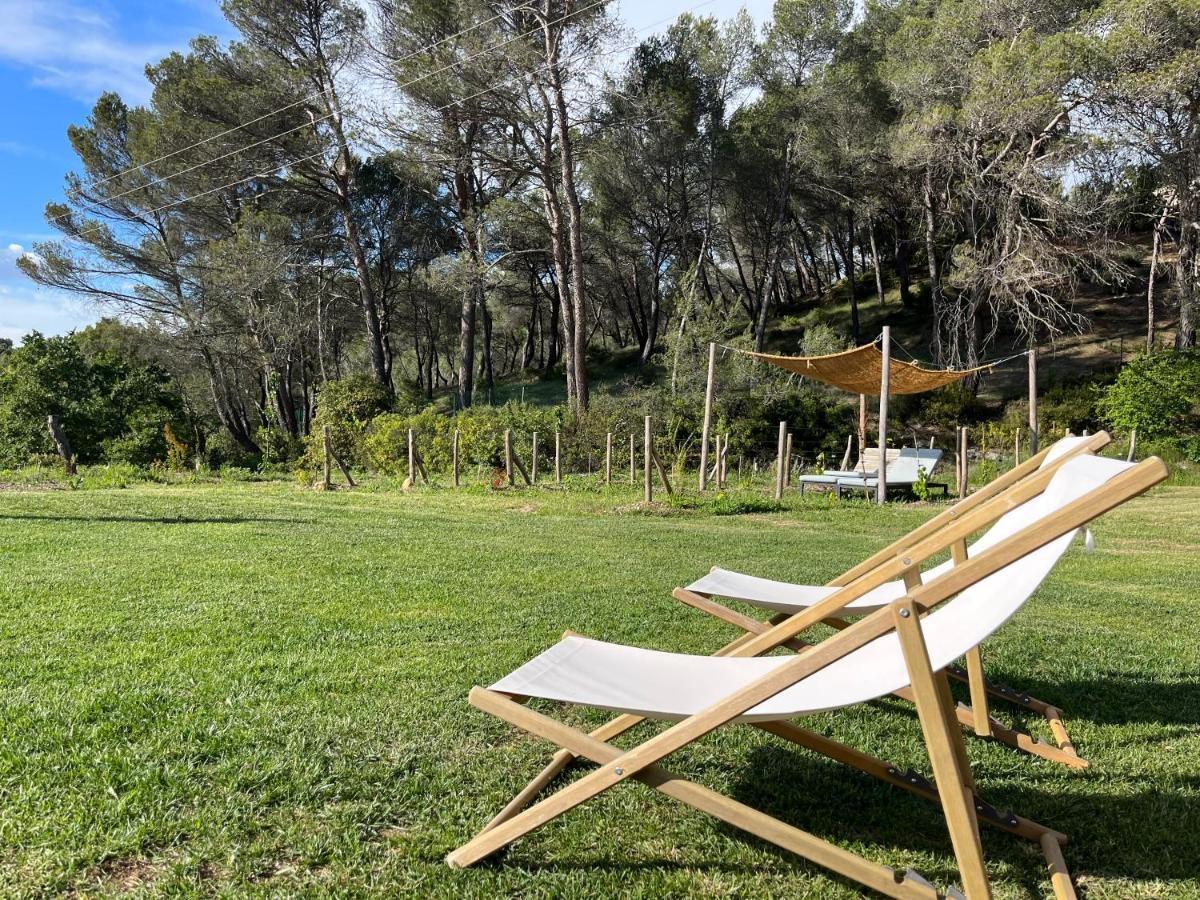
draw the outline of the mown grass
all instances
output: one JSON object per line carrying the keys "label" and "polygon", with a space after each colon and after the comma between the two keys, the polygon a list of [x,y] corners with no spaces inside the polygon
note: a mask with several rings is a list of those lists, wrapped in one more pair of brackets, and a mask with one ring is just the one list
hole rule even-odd
{"label": "mown grass", "polygon": [[[155,895],[708,896],[857,897],[855,887],[633,784],[612,792],[515,845],[503,858],[470,870],[451,871],[442,856],[472,835],[544,763],[549,748],[468,707],[469,686],[489,683],[553,642],[563,629],[648,646],[708,653],[731,637],[723,626],[676,605],[668,592],[717,563],[784,578],[823,580],[931,514],[929,508],[815,501],[735,516],[720,503],[646,513],[627,490],[487,492],[438,490],[317,493],[287,484],[201,484],[86,491],[0,492],[0,895],[33,896],[82,891]],[[1076,773],[976,740],[967,741],[984,797],[1071,834],[1066,857],[1088,897],[1200,896],[1200,489],[1166,486],[1095,525],[1096,553],[1073,550],[1031,604],[987,646],[990,673],[1064,707],[1074,739],[1094,767]],[[672,760],[672,768],[885,864],[916,869],[941,886],[959,883],[937,808],[746,727],[714,734]],[[883,702],[809,720],[811,726],[899,764],[927,772],[915,717],[898,703]],[[999,897],[1038,896],[1048,889],[1035,848],[992,830],[983,842]],[[569,721],[594,725],[600,716],[568,711]]]}

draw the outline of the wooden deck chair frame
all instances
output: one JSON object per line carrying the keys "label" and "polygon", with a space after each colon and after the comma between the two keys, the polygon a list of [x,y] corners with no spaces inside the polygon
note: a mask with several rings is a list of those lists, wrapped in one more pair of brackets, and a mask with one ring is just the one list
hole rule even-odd
{"label": "wooden deck chair frame", "polygon": [[[1088,761],[1079,755],[1066,727],[1062,710],[1056,706],[991,680],[984,674],[981,649],[977,647],[965,657],[965,667],[954,666],[945,670],[948,676],[967,685],[971,702],[955,704],[954,715],[959,722],[981,738],[992,739],[1032,755],[1073,768],[1087,768]],[[883,565],[905,547],[934,536],[967,513],[998,501],[1009,491],[1036,472],[1053,472],[1072,457],[1097,452],[1112,441],[1107,432],[1101,431],[1068,450],[1042,469],[1042,462],[1050,451],[1048,447],[971,495],[827,583],[831,587],[845,587]],[[740,628],[748,634],[760,634],[789,618],[787,613],[779,613],[765,622],[742,614],[714,600],[712,595],[677,587],[672,596],[686,605]],[[1055,743],[1051,744],[1020,729],[1007,727],[993,716],[989,696],[1028,710],[1045,719]],[[840,630],[848,626],[845,620],[834,615],[822,621]],[[952,554],[966,553],[964,539],[949,544]],[[786,646],[799,651],[807,645],[795,637]],[[906,691],[899,694],[905,700],[912,700]]]}
{"label": "wooden deck chair frame", "polygon": [[[588,735],[521,704],[521,699],[491,689],[473,688],[468,699],[477,707],[560,746],[558,757],[591,759],[599,767],[532,806],[526,806],[546,784],[532,783],[476,836],[446,857],[452,867],[470,866],[597,795],[632,777],[682,802],[887,896],[924,899],[945,896],[914,872],[899,873],[661,768],[661,760],[863,645],[894,630],[898,635],[936,785],[932,796],[942,807],[967,900],[991,897],[978,828],[980,818],[1040,844],[1056,898],[1067,900],[1075,896],[1061,848],[1066,835],[1010,813],[1000,822],[982,814],[986,807],[978,800],[960,729],[955,725],[946,673],[932,670],[919,618],[980,580],[1160,483],[1168,474],[1162,462],[1153,456],[977,555],[960,561],[942,576],[921,584],[920,565],[936,552],[937,540],[921,541],[806,612],[799,613],[763,633],[741,637],[723,652],[729,656],[756,656],[782,645],[876,584],[903,577],[907,595],[861,619],[708,707],[679,721],[634,748],[624,751],[608,742],[644,720],[637,715],[621,715]],[[889,781],[894,779],[875,770],[883,762],[786,722],[755,723],[769,732]],[[1005,504],[1011,509],[1045,489],[1050,471],[1029,478]],[[980,516],[968,514],[945,530],[951,541],[963,540],[979,527]]]}

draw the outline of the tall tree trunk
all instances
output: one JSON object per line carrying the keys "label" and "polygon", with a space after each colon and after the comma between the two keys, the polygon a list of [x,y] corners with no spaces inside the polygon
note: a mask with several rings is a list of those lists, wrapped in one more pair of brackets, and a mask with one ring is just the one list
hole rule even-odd
{"label": "tall tree trunk", "polygon": [[775,221],[775,229],[769,236],[769,244],[763,283],[761,291],[754,337],[755,350],[761,352],[765,346],[765,341],[770,302],[774,289],[775,276],[778,265],[779,249],[783,241],[783,232],[786,221],[789,192],[792,146],[792,138],[789,138],[785,146],[783,170],[777,201],[778,205]]}
{"label": "tall tree trunk", "polygon": [[856,237],[854,214],[851,210],[847,215],[847,241],[844,245],[839,241],[843,263],[845,268],[850,304],[851,320],[851,333],[854,346],[859,346],[861,341],[861,328],[858,301],[857,284],[854,256]]}
{"label": "tall tree trunk", "polygon": [[932,310],[933,327],[932,342],[935,361],[940,365],[944,364],[942,337],[943,297],[940,266],[937,250],[936,235],[935,198],[933,183],[932,169],[927,166],[924,173],[924,189],[923,193],[926,254],[930,280],[930,291]]}
{"label": "tall tree trunk", "polygon": [[886,298],[883,285],[882,272],[876,240],[876,237],[873,217],[868,217],[868,230],[870,251],[876,284],[877,296],[881,307],[886,306]]}
{"label": "tall tree trunk", "polygon": [[1165,205],[1153,231],[1152,252],[1147,289],[1147,324],[1146,347],[1148,351],[1153,349],[1155,341],[1156,327],[1155,293],[1158,267],[1160,258],[1162,237],[1165,230],[1170,208],[1169,204]]}
{"label": "tall tree trunk", "polygon": [[568,243],[570,252],[572,313],[574,337],[571,362],[574,373],[575,412],[586,412],[589,404],[589,395],[586,368],[587,321],[586,304],[586,284],[582,232],[582,213],[575,180],[574,150],[559,58],[559,40],[564,26],[560,21],[554,29],[549,24],[553,6],[551,0],[544,0],[542,12],[545,17],[543,24],[546,56],[549,63],[547,73],[553,100],[560,152],[561,180],[567,208]]}
{"label": "tall tree trunk", "polygon": [[1200,316],[1200,195],[1191,184],[1179,192],[1178,207],[1179,229],[1176,282],[1176,290],[1179,297],[1179,323],[1176,344],[1179,349],[1189,349],[1196,346],[1197,327]]}

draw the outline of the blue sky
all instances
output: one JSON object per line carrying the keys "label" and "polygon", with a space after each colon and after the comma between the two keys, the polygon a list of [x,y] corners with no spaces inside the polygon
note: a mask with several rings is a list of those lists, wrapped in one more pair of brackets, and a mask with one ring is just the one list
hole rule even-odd
{"label": "blue sky", "polygon": [[[32,329],[55,335],[93,322],[103,312],[85,301],[38,288],[16,268],[16,259],[36,242],[52,237],[41,212],[48,201],[60,198],[64,175],[75,163],[65,132],[68,124],[83,122],[99,93],[116,89],[130,104],[147,100],[149,89],[143,75],[144,65],[186,45],[197,34],[231,35],[214,0],[0,0],[0,143],[0,162],[7,174],[0,198],[0,337],[17,340]],[[620,14],[635,31],[694,6],[704,0],[623,0]],[[695,14],[729,18],[744,6],[760,22],[768,19],[773,0],[712,0],[695,8]]]}

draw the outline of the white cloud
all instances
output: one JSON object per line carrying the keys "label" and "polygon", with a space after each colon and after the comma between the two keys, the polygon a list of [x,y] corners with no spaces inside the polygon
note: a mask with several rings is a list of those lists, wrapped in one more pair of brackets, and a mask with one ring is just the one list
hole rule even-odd
{"label": "white cloud", "polygon": [[18,342],[33,329],[46,334],[61,334],[84,327],[100,318],[97,306],[84,299],[64,292],[40,287],[34,283],[17,268],[16,261],[21,257],[37,259],[35,255],[16,242],[8,244],[0,256],[0,338],[7,338]]}
{"label": "white cloud", "polygon": [[31,70],[31,84],[52,89],[90,104],[104,90],[116,90],[130,103],[142,103],[149,97],[150,87],[143,75],[146,62],[156,61],[171,50],[172,46],[126,40],[116,33],[113,22],[95,7],[72,2],[32,3],[27,0],[0,0],[0,59]]}

